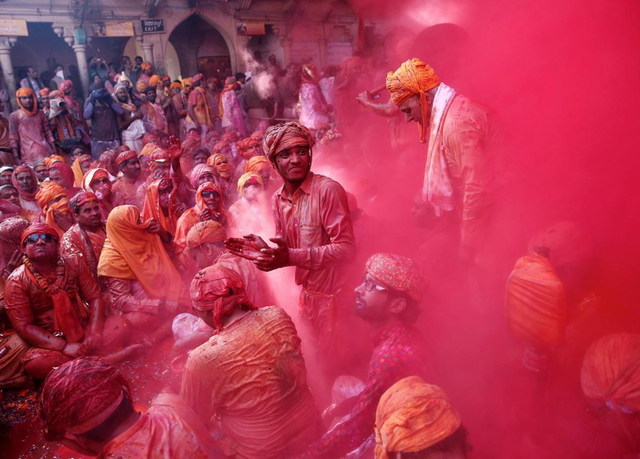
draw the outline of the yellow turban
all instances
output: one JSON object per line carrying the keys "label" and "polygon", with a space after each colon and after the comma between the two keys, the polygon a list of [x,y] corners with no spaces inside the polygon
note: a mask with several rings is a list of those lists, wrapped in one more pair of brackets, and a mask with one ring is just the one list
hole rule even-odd
{"label": "yellow turban", "polygon": [[408,453],[421,451],[430,447],[445,439],[457,431],[461,424],[461,418],[440,387],[428,384],[418,376],[412,376],[400,380],[388,389],[381,397],[376,411],[375,434],[376,443],[375,452],[375,458],[379,459],[388,458],[388,453],[395,453],[399,452]]}
{"label": "yellow turban", "polygon": [[618,333],[605,336],[594,342],[585,355],[581,371],[581,384],[584,393],[587,397],[601,401],[613,410],[640,412],[640,335],[628,333]]}
{"label": "yellow turban", "polygon": [[261,177],[257,173],[251,172],[243,173],[238,180],[237,187],[240,194],[242,194],[244,187],[247,183],[257,183],[262,189],[263,185],[263,181]]}
{"label": "yellow turban", "polygon": [[420,59],[413,58],[403,63],[395,72],[388,72],[386,80],[386,86],[390,93],[391,99],[396,106],[400,106],[411,97],[417,94],[420,96],[420,101],[423,118],[421,133],[421,141],[424,142],[426,134],[426,126],[428,125],[427,114],[427,105],[425,92],[437,87],[441,82],[434,69]]}

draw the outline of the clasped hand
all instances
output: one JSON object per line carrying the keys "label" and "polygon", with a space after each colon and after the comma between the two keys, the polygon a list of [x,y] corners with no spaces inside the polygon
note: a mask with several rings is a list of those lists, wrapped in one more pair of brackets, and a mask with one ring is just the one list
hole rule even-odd
{"label": "clasped hand", "polygon": [[259,236],[251,234],[240,238],[230,238],[225,241],[226,248],[234,255],[250,260],[255,264],[257,268],[263,271],[269,271],[289,265],[289,248],[284,238],[278,237],[268,239],[277,245],[275,247],[271,247]]}

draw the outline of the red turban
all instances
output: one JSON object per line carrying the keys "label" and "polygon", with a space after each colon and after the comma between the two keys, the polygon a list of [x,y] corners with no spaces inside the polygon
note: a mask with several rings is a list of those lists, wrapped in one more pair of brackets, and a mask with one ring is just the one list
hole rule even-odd
{"label": "red turban", "polygon": [[73,82],[70,80],[63,80],[58,86],[59,90],[63,91],[65,93],[69,90],[73,88]]}
{"label": "red turban", "polygon": [[606,404],[611,410],[626,412],[640,412],[640,335],[628,333],[618,333],[604,336],[592,344],[585,355],[581,372],[581,383],[584,394],[590,398],[599,400]]}
{"label": "red turban", "polygon": [[416,301],[421,301],[425,287],[425,283],[420,271],[414,262],[410,259],[406,257],[394,254],[386,253],[379,253],[371,256],[366,263],[365,268],[366,273],[384,286],[399,292],[407,294],[411,298]]}
{"label": "red turban", "polygon": [[266,131],[262,141],[262,145],[264,152],[268,159],[274,162],[276,154],[283,150],[296,146],[307,146],[310,150],[315,142],[313,136],[307,128],[298,122],[288,122],[272,126]]}
{"label": "red turban", "polygon": [[75,434],[82,434],[96,427],[106,420],[116,409],[125,397],[130,400],[130,391],[128,383],[115,367],[96,357],[80,357],[53,369],[47,377],[43,385],[41,396],[41,414],[49,439],[60,439],[66,431]]}
{"label": "red turban", "polygon": [[50,95],[50,91],[51,92],[49,88],[44,88],[39,91],[39,95],[42,97],[46,97]]}
{"label": "red turban", "polygon": [[81,191],[73,196],[69,201],[69,205],[76,214],[83,205],[91,201],[95,201],[98,202],[98,198],[93,192],[87,191]]}
{"label": "red turban", "polygon": [[[38,190],[38,180],[34,170],[29,166],[21,165],[16,167],[12,175],[12,185],[17,189],[19,194],[21,198],[31,201],[35,199],[35,196]],[[28,172],[31,176],[34,184],[34,192],[29,192],[25,191],[21,188],[17,179],[17,174]]]}
{"label": "red turban", "polygon": [[[190,290],[193,307],[199,311],[213,311],[213,320],[214,326],[219,332],[222,328],[222,318],[232,312],[235,307],[243,307],[246,309],[253,310],[258,309],[251,304],[247,296],[243,282],[239,275],[233,271],[217,264],[215,264],[198,272],[192,281]],[[234,302],[228,301],[232,296],[236,299]]]}
{"label": "red turban", "polygon": [[242,155],[242,152],[245,152],[260,146],[262,142],[258,139],[250,137],[247,138],[237,141],[236,144],[238,151],[238,153]]}
{"label": "red turban", "polygon": [[24,246],[27,237],[34,234],[48,234],[53,236],[58,240],[59,236],[55,229],[48,225],[44,223],[33,223],[26,228],[23,232],[21,236],[20,245]]}
{"label": "red turban", "polygon": [[21,242],[21,237],[23,232],[29,225],[29,221],[21,217],[9,217],[1,222],[0,223],[0,241],[4,247],[13,246],[18,247]]}
{"label": "red turban", "polygon": [[137,154],[136,152],[132,150],[128,150],[121,153],[117,156],[115,162],[117,167],[120,168],[124,163],[130,159],[135,158],[137,158]]}
{"label": "red turban", "polygon": [[[59,171],[67,185],[66,188],[70,189],[74,187],[75,179],[75,175],[73,170],[71,166],[69,166],[66,162],[62,161],[56,161],[48,167],[48,171],[49,170],[55,169]],[[87,158],[91,159],[90,155],[81,155]]]}

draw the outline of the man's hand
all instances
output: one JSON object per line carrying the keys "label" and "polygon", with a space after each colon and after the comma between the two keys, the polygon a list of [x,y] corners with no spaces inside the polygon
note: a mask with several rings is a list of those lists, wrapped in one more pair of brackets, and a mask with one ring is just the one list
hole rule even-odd
{"label": "man's hand", "polygon": [[255,262],[258,258],[263,256],[261,250],[269,248],[264,240],[259,236],[252,234],[244,236],[243,238],[230,238],[225,241],[225,246],[232,254]]}
{"label": "man's hand", "polygon": [[88,354],[87,350],[83,344],[79,343],[75,343],[71,344],[66,344],[64,348],[62,349],[62,353],[69,358],[74,359],[82,356]]}
{"label": "man's hand", "polygon": [[182,215],[187,209],[186,205],[183,203],[179,202],[175,205],[174,209],[178,216]]}
{"label": "man's hand", "polygon": [[147,232],[160,235],[164,232],[164,230],[158,221],[158,220],[152,218],[148,220]]}
{"label": "man's hand", "polygon": [[201,221],[208,221],[212,219],[212,215],[210,210],[207,208],[205,208],[201,213],[200,211],[199,217]]}
{"label": "man's hand", "polygon": [[365,106],[369,106],[370,104],[374,102],[373,95],[368,91],[366,90],[360,93],[359,93],[356,99],[358,102]]}
{"label": "man's hand", "polygon": [[269,271],[283,267],[289,266],[289,249],[285,239],[280,237],[273,238],[270,238],[270,241],[276,243],[277,247],[273,248],[269,247],[260,250],[261,254],[254,262],[257,268],[263,271]]}

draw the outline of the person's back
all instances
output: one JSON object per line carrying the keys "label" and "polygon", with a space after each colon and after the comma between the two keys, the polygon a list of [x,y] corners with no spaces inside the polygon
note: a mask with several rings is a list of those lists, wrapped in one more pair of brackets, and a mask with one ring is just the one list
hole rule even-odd
{"label": "person's back", "polygon": [[318,432],[320,418],[306,381],[305,366],[294,324],[284,310],[276,306],[269,306],[248,313],[227,326],[190,354],[185,370],[182,386],[182,396],[210,427],[221,437],[221,446],[226,454],[242,457],[284,457],[294,455],[315,438]]}

